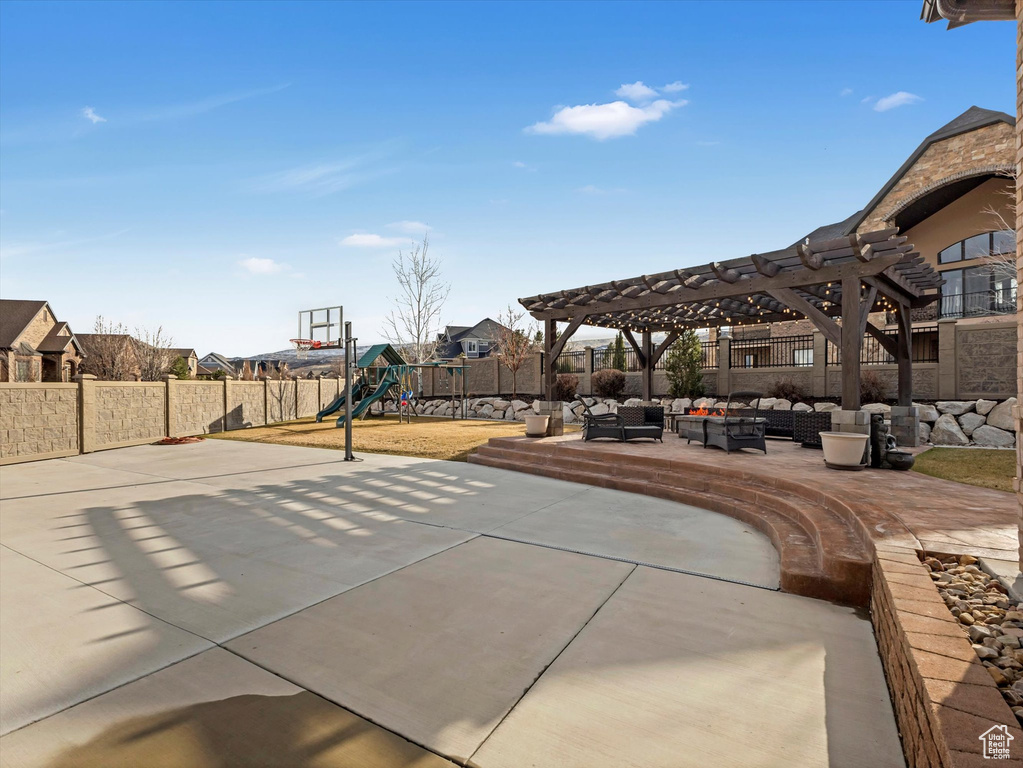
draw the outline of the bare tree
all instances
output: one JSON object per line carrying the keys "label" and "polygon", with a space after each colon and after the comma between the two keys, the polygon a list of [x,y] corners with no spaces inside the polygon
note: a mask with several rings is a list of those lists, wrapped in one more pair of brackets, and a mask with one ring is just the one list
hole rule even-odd
{"label": "bare tree", "polygon": [[421,243],[414,243],[410,252],[400,252],[391,265],[399,287],[399,295],[393,299],[394,308],[386,320],[384,334],[388,341],[398,348],[408,362],[416,364],[426,362],[432,358],[436,349],[440,314],[451,287],[441,279],[440,261],[430,258],[428,236],[424,235]]}
{"label": "bare tree", "polygon": [[505,313],[499,314],[498,321],[500,328],[497,333],[497,338],[500,362],[512,373],[512,397],[517,396],[517,376],[519,371],[528,359],[536,350],[535,336],[531,336],[531,332],[521,325],[525,313],[515,313],[509,304]]}
{"label": "bare tree", "polygon": [[250,362],[247,358],[243,364],[240,379],[246,381],[250,381],[254,380],[254,377],[252,367]]}
{"label": "bare tree", "polygon": [[276,365],[271,361],[267,361],[265,378],[269,403],[268,402],[270,413],[267,414],[267,421],[283,422],[294,418],[295,400],[295,393],[292,387],[298,385],[293,385],[290,381],[286,363],[280,360]]}
{"label": "bare tree", "polygon": [[158,327],[155,331],[136,328],[134,337],[140,381],[158,381],[169,372],[176,356],[170,349],[173,343],[172,339],[164,335],[162,327]]}
{"label": "bare tree", "polygon": [[344,354],[340,354],[330,358],[328,370],[327,372],[329,376],[344,380],[346,375],[345,358]]}
{"label": "bare tree", "polygon": [[[999,175],[1011,180],[1012,184],[997,193],[1004,201],[1003,205],[992,205],[985,208],[982,212],[992,217],[995,229],[1016,232],[1016,193],[1017,175],[1015,171],[1007,171]],[[995,280],[1011,280],[1017,278],[1016,248],[1002,252],[992,253],[990,257],[982,262],[991,267]],[[1008,212],[1009,219],[1005,218]]]}
{"label": "bare tree", "polygon": [[94,375],[97,379],[111,381],[124,381],[136,379],[139,375],[139,365],[135,343],[126,326],[107,321],[103,316],[97,316],[92,333],[83,336],[85,354],[80,369],[82,373]]}

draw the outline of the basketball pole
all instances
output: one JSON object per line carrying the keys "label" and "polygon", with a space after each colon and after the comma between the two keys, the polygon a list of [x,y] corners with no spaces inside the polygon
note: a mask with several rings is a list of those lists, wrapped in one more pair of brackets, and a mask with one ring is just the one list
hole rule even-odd
{"label": "basketball pole", "polygon": [[352,366],[355,340],[351,335],[351,322],[345,322],[344,326],[345,386],[345,406],[346,410],[345,429],[345,452],[344,461],[353,461],[352,442],[352,417],[351,391]]}

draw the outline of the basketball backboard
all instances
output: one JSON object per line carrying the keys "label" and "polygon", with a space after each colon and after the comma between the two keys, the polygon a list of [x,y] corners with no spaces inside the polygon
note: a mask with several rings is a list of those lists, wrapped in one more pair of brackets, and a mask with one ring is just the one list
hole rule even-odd
{"label": "basketball backboard", "polygon": [[319,342],[314,348],[337,347],[342,345],[343,311],[342,306],[335,306],[313,309],[303,310],[298,313],[298,339]]}

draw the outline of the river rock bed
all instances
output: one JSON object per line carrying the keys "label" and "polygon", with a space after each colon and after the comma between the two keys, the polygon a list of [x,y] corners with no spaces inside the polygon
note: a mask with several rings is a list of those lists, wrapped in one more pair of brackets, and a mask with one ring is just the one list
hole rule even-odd
{"label": "river rock bed", "polygon": [[978,657],[993,679],[1019,722],[1023,722],[1023,608],[1008,596],[1004,587],[998,580],[981,570],[974,556],[925,556],[923,561],[943,600],[968,636]]}

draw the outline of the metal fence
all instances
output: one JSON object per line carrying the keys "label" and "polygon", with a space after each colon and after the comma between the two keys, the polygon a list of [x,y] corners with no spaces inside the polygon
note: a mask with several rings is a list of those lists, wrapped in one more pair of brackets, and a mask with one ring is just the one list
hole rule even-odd
{"label": "metal fence", "polygon": [[701,342],[701,369],[711,369],[719,367],[717,363],[719,343],[715,341],[713,342]]}
{"label": "metal fence", "polygon": [[[912,362],[917,363],[938,363],[938,330],[936,325],[916,327],[912,329]],[[893,365],[897,362],[894,356],[887,352],[876,338],[868,334],[862,339],[860,361],[861,365]],[[827,342],[826,366],[841,366],[841,350],[829,342]],[[894,340],[897,336],[897,330],[885,330],[884,335]]]}
{"label": "metal fence", "polygon": [[733,339],[731,343],[731,369],[741,369],[772,367],[813,367],[813,334],[769,338]]}
{"label": "metal fence", "polygon": [[960,293],[945,295],[940,299],[939,312],[939,318],[956,318],[1011,314],[1016,313],[1016,288],[1002,290],[994,290],[966,293]]}
{"label": "metal fence", "polygon": [[559,356],[556,363],[557,373],[581,373],[585,372],[585,350],[578,350],[580,351],[562,352]]}
{"label": "metal fence", "polygon": [[[621,367],[615,364],[615,350],[612,348],[592,349],[592,370],[594,371],[615,368]],[[630,347],[626,347],[624,351],[624,370],[630,372],[641,371],[638,358],[634,350]]]}

